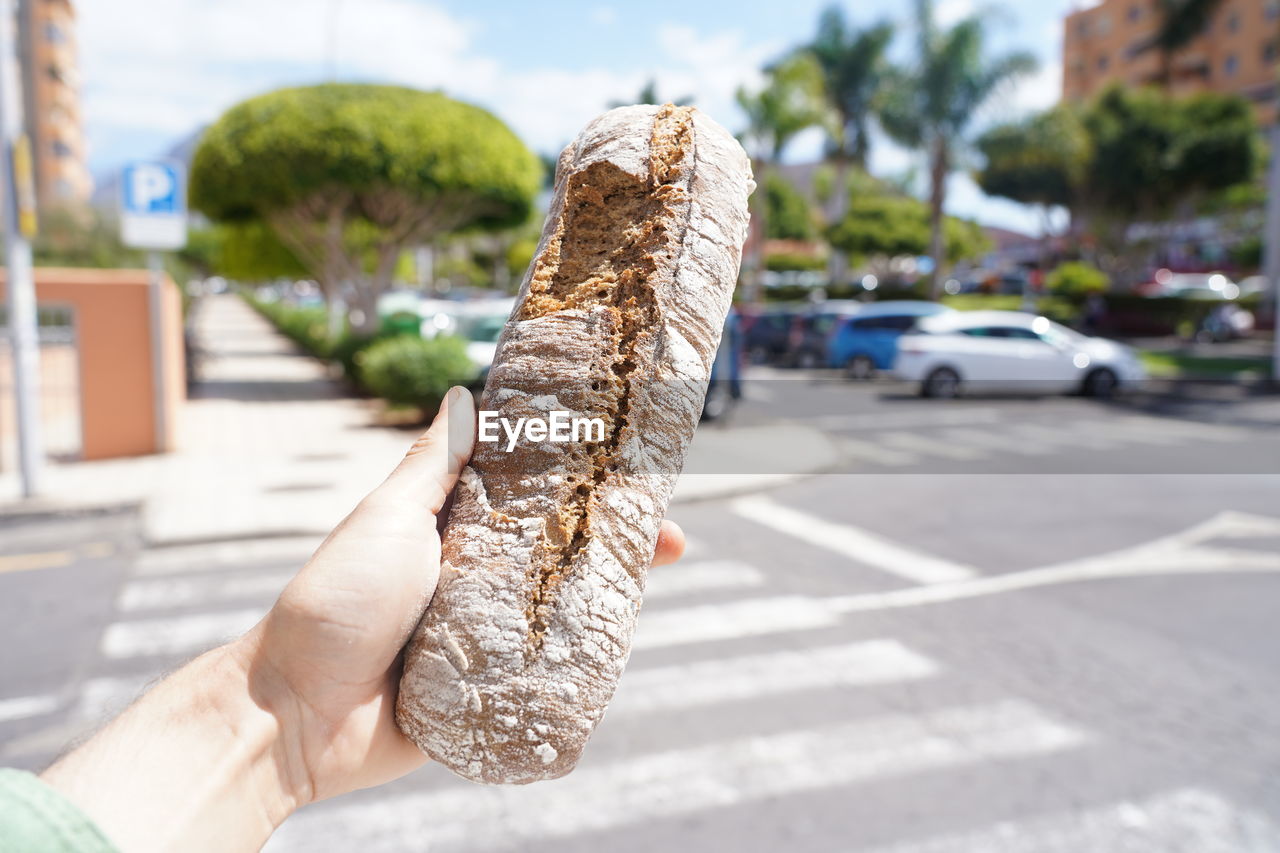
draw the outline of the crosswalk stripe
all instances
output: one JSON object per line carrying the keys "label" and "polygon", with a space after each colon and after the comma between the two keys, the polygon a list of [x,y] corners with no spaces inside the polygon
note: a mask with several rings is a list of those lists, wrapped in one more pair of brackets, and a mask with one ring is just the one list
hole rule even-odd
{"label": "crosswalk stripe", "polygon": [[822,599],[804,596],[786,596],[742,600],[726,604],[706,605],[642,613],[632,645],[637,649],[647,649],[829,627],[839,624],[841,614]]}
{"label": "crosswalk stripe", "polygon": [[303,536],[198,544],[150,549],[140,554],[134,569],[140,575],[199,572],[228,567],[240,567],[257,562],[289,563],[300,569],[320,543],[321,537]]}
{"label": "crosswalk stripe", "polygon": [[37,695],[33,696],[17,697],[6,699],[0,699],[0,722],[6,722],[50,713],[58,708],[60,703],[57,697],[52,695]]}
{"label": "crosswalk stripe", "polygon": [[1105,426],[1099,422],[1085,421],[1074,421],[1058,427],[1025,423],[1008,425],[1007,429],[1012,441],[1027,439],[1040,444],[1077,446],[1095,450],[1109,450],[1117,448],[1124,439],[1111,436],[1102,436]]}
{"label": "crosswalk stripe", "polygon": [[875,442],[857,439],[839,437],[832,440],[842,457],[854,459],[889,466],[903,466],[916,464],[920,459],[916,454],[893,449],[885,447]]}
{"label": "crosswalk stripe", "polygon": [[228,577],[216,574],[195,577],[189,576],[165,577],[131,582],[122,588],[117,600],[119,610],[126,611],[164,608],[277,596],[295,572],[291,570],[258,573],[253,575]]}
{"label": "crosswalk stripe", "polygon": [[630,670],[622,681],[607,714],[612,720],[621,716],[739,701],[809,689],[879,684],[925,678],[939,670],[934,662],[891,639],[878,639],[849,644],[706,661],[667,667]]}
{"label": "crosswalk stripe", "polygon": [[387,797],[367,803],[340,805],[295,816],[279,833],[268,850],[313,850],[341,837],[344,847],[368,853],[418,848],[428,838],[433,850],[508,847],[678,817],[778,797],[992,761],[1035,757],[1075,748],[1088,741],[1084,734],[1058,723],[1027,703],[1009,701],[994,704],[956,707],[914,716],[898,715],[756,737],[646,755],[608,765],[584,767],[562,779],[526,787],[459,787]]}
{"label": "crosswalk stripe", "polygon": [[186,654],[204,650],[244,633],[262,617],[265,609],[247,609],[232,611],[194,614],[180,617],[112,623],[105,631],[101,643],[101,652],[105,657],[117,659],[153,655],[167,655]]}
{"label": "crosswalk stripe", "polygon": [[834,523],[782,505],[762,496],[749,496],[732,501],[731,507],[736,513],[778,531],[791,535],[812,545],[828,549],[858,562],[920,584],[947,583],[975,577],[975,570],[965,565],[917,552],[850,525]]}
{"label": "crosswalk stripe", "polygon": [[1020,853],[1075,853],[1079,851],[1123,851],[1127,853],[1166,853],[1177,849],[1202,853],[1236,853],[1280,850],[1280,828],[1257,812],[1237,808],[1214,792],[1191,788],[1179,790],[1136,801],[1128,800],[1102,807],[998,824],[988,828],[879,848],[873,853],[952,853],[956,851],[991,851],[1016,850]]}
{"label": "crosswalk stripe", "polygon": [[968,425],[996,423],[1001,420],[1000,411],[992,407],[941,408],[930,405],[914,411],[821,415],[808,418],[795,418],[797,422],[817,429],[838,431],[845,430],[868,430],[878,432],[885,429],[897,429],[946,425]]}
{"label": "crosswalk stripe", "polygon": [[756,587],[764,584],[765,578],[761,571],[745,563],[728,560],[688,563],[671,569],[661,568],[650,572],[646,581],[645,599],[650,600],[712,590],[736,588]]}
{"label": "crosswalk stripe", "polygon": [[1235,440],[1249,433],[1237,427],[1184,420],[1155,417],[1131,417],[1121,420],[1122,424],[1149,432],[1186,439],[1225,441]]}
{"label": "crosswalk stripe", "polygon": [[1002,453],[1015,453],[1021,455],[1043,455],[1055,452],[1055,448],[1039,442],[1034,442],[1028,439],[1014,440],[1001,432],[989,432],[973,429],[950,428],[939,432],[941,438],[956,445],[995,451]]}
{"label": "crosswalk stripe", "polygon": [[878,435],[878,441],[891,449],[961,460],[970,460],[984,458],[988,455],[987,451],[953,444],[922,434],[907,432],[886,432]]}
{"label": "crosswalk stripe", "polygon": [[1159,419],[1151,418],[1126,418],[1107,423],[1105,430],[1106,435],[1112,437],[1122,437],[1137,443],[1165,446],[1179,445],[1198,440],[1198,437],[1191,434],[1162,426]]}

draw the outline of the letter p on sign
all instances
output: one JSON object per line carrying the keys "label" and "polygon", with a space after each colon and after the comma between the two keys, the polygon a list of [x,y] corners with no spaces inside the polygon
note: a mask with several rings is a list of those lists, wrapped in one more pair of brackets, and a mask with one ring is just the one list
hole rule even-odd
{"label": "letter p on sign", "polygon": [[130,247],[152,250],[168,250],[181,248],[186,242],[186,206],[183,168],[181,164],[170,161],[141,161],[128,164],[121,175],[121,217],[123,242]]}

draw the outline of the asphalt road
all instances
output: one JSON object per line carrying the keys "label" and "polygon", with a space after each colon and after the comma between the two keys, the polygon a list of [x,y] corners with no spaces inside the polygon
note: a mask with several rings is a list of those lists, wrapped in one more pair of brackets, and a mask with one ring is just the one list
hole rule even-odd
{"label": "asphalt road", "polygon": [[[432,766],[392,785],[303,810],[272,841],[272,850],[525,850],[958,851],[1188,851],[1280,851],[1280,482],[1274,402],[1167,408],[1072,399],[919,401],[888,385],[829,387],[802,377],[753,390],[728,426],[779,417],[817,423],[841,451],[839,469],[764,492],[678,507],[692,546],[683,564],[653,572],[628,673],[579,770],[562,780],[516,789],[475,788]],[[36,767],[181,660],[252,622],[315,542],[285,539],[141,550],[131,518],[118,516],[0,528],[0,763]],[[787,448],[771,448],[760,463],[783,467]]]}

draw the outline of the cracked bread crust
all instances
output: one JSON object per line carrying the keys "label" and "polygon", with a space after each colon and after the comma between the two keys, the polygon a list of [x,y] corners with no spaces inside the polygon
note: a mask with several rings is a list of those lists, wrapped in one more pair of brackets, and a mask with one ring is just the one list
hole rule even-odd
{"label": "cracked bread crust", "polygon": [[569,773],[607,706],[626,662],[658,529],[700,414],[705,387],[735,283],[747,224],[747,197],[754,187],[746,154],[726,131],[697,110],[666,105],[617,108],[594,120],[560,156],[551,208],[542,239],[498,348],[480,405],[504,418],[543,417],[556,410],[604,421],[605,437],[596,442],[520,444],[509,454],[498,444],[479,443],[459,483],[444,537],[442,571],[433,599],[408,646],[396,710],[397,724],[425,753],[465,778],[484,783],[525,783]]}

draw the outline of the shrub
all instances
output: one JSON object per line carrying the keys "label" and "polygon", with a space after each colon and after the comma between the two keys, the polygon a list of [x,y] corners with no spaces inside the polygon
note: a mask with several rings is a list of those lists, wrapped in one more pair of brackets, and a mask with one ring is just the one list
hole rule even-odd
{"label": "shrub", "polygon": [[766,268],[771,271],[805,271],[822,270],[826,268],[827,262],[824,257],[795,253],[774,253],[767,256],[765,262]]}
{"label": "shrub", "polygon": [[429,412],[438,407],[448,389],[454,385],[467,384],[475,378],[477,370],[466,355],[465,340],[455,337],[424,339],[403,335],[376,341],[355,356],[362,384],[372,393],[394,404],[413,405]]}
{"label": "shrub", "polygon": [[1047,289],[1056,294],[1066,296],[1082,296],[1107,290],[1111,281],[1106,274],[1091,264],[1080,261],[1069,261],[1061,264],[1049,273],[1046,279]]}

